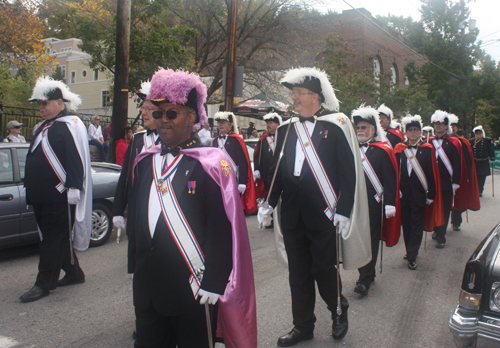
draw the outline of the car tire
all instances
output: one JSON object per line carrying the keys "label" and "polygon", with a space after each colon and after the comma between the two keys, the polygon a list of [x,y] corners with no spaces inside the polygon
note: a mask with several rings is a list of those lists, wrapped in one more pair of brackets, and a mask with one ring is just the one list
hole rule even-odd
{"label": "car tire", "polygon": [[112,232],[113,225],[112,222],[112,215],[110,210],[105,204],[97,202],[93,204],[92,217],[92,228],[90,240],[90,247],[94,247],[103,245],[109,238]]}

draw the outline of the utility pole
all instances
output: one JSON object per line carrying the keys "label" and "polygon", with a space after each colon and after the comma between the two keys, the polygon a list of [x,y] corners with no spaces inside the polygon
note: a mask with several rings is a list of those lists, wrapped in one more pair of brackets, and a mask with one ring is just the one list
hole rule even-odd
{"label": "utility pole", "polygon": [[128,86],[129,64],[130,28],[131,0],[117,0],[117,17],[116,40],[116,55],[115,62],[114,89],[111,137],[112,135],[113,142],[110,147],[110,152],[109,156],[114,162],[115,156],[115,141],[119,139],[122,129],[127,125],[128,109]]}
{"label": "utility pole", "polygon": [[226,82],[225,109],[226,111],[231,112],[233,108],[234,91],[234,87],[236,60],[236,48],[237,44],[236,39],[237,19],[238,7],[238,0],[232,0],[229,33],[228,63],[227,67]]}

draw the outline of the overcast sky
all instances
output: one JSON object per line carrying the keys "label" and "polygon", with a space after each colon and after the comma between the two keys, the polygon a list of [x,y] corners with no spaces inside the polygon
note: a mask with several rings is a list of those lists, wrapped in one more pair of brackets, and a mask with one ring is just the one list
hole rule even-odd
{"label": "overcast sky", "polygon": [[[498,62],[500,62],[500,26],[498,14],[500,13],[500,0],[470,0],[468,6],[471,13],[471,19],[476,19],[476,24],[480,31],[478,39],[483,41],[482,48]],[[401,15],[406,17],[411,16],[416,20],[420,20],[420,0],[345,0],[351,5],[356,8],[366,8],[374,17],[377,15]],[[325,4],[320,8],[329,8],[335,11],[340,12],[352,8],[342,0],[320,0]]]}

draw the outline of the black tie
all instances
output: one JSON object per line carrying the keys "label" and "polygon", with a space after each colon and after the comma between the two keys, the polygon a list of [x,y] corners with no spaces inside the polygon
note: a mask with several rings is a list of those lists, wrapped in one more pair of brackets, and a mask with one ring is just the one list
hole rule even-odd
{"label": "black tie", "polygon": [[226,139],[226,135],[220,135],[219,138],[224,139]]}
{"label": "black tie", "polygon": [[146,135],[150,135],[151,133],[155,133],[156,131],[156,129],[147,129],[146,133],[148,134]]}
{"label": "black tie", "polygon": [[359,147],[368,147],[369,145],[369,143],[362,143],[364,144],[359,144]]}
{"label": "black tie", "polygon": [[307,117],[299,116],[299,120],[302,124],[303,123],[307,121],[311,122],[312,123],[316,122],[315,121],[315,117],[314,116],[310,117]]}
{"label": "black tie", "polygon": [[162,152],[161,150],[161,155],[163,156],[169,153],[171,153],[175,158],[178,154],[179,155],[180,148],[178,147],[171,149],[163,143],[161,145]]}
{"label": "black tie", "polygon": [[417,149],[418,147],[418,145],[408,145],[408,148],[413,149]]}

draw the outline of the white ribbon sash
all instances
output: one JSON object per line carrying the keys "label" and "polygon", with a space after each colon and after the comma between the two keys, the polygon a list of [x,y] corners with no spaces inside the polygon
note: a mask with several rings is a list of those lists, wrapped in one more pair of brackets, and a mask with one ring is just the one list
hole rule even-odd
{"label": "white ribbon sash", "polygon": [[146,132],[143,135],[143,147],[141,151],[141,153],[145,151],[150,149],[156,145],[156,141],[158,137],[158,135],[154,132],[148,135],[146,130]]}
{"label": "white ribbon sash", "polygon": [[180,161],[184,155],[179,155],[176,165],[172,165],[167,172],[162,175],[163,157],[158,153],[153,156],[153,185],[156,189],[151,188],[151,191],[156,191],[162,215],[168,227],[172,237],[184,259],[191,273],[189,280],[194,297],[198,299],[198,294],[202,281],[204,269],[204,256],[195,236],[178,203],[171,182]]}
{"label": "white ribbon sash", "polygon": [[437,157],[441,159],[446,168],[450,175],[450,177],[453,177],[453,168],[449,159],[444,150],[437,140],[433,139],[432,141],[435,148],[436,149]]}
{"label": "white ribbon sash", "polygon": [[325,201],[327,206],[324,212],[329,219],[332,220],[334,215],[337,203],[337,196],[318,155],[316,151],[306,127],[303,123],[295,122],[294,127],[300,144],[306,159]]}
{"label": "white ribbon sash", "polygon": [[[224,139],[218,138],[218,140],[219,148],[225,153],[229,160],[236,175],[236,180],[238,183],[239,173],[239,168],[235,163],[227,151],[225,147],[225,143]],[[228,136],[227,136],[226,140],[230,137]]]}
{"label": "white ribbon sash", "polygon": [[58,159],[50,144],[48,140],[47,132],[49,127],[47,127],[41,132],[42,136],[41,145],[42,143],[42,149],[44,154],[52,169],[60,181],[60,183],[56,185],[56,189],[61,193],[65,191],[66,172],[62,165]]}
{"label": "white ribbon sash", "polygon": [[426,177],[424,172],[417,158],[416,157],[409,148],[408,148],[404,150],[406,156],[410,164],[412,169],[416,174],[423,187],[426,192],[428,192],[428,185]]}
{"label": "white ribbon sash", "polygon": [[267,138],[266,136],[266,139],[268,143],[270,149],[273,153],[274,155],[276,143],[275,142],[269,135]]}
{"label": "white ribbon sash", "polygon": [[376,173],[371,165],[371,164],[363,151],[361,147],[360,149],[361,159],[364,171],[370,181],[376,192],[375,196],[374,197],[375,199],[379,204],[382,199],[383,193],[383,187]]}

